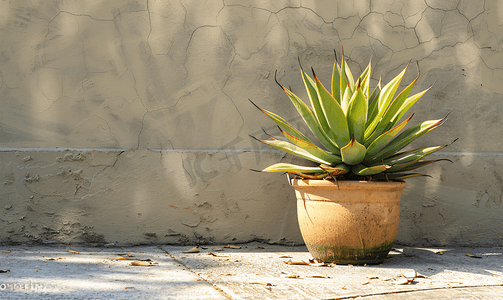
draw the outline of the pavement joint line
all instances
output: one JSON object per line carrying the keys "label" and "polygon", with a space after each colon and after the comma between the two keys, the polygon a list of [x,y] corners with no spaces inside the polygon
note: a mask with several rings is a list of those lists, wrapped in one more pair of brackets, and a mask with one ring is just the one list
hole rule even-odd
{"label": "pavement joint line", "polygon": [[205,278],[200,275],[190,268],[185,264],[176,259],[176,257],[172,255],[167,251],[160,246],[157,247],[160,249],[170,257],[177,263],[184,267],[191,272],[197,276],[197,277],[206,282],[214,288],[214,289],[223,294],[226,298],[231,299],[232,299],[232,297],[216,284],[212,284]]}
{"label": "pavement joint line", "polygon": [[349,299],[364,298],[378,296],[397,294],[403,294],[407,293],[408,294],[412,293],[429,291],[442,290],[461,289],[468,288],[491,287],[503,287],[503,284],[488,284],[484,285],[466,285],[462,286],[440,287],[428,288],[413,290],[408,290],[394,291],[374,293],[349,295],[338,297],[325,299],[328,300],[342,300]]}

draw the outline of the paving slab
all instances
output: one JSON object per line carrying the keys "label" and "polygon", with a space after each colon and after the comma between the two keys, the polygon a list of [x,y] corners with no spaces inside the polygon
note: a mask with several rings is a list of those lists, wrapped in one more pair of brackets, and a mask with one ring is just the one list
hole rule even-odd
{"label": "paving slab", "polygon": [[503,248],[424,248],[396,246],[382,265],[357,266],[322,264],[313,262],[305,246],[289,246],[271,245],[258,242],[238,245],[225,245],[199,246],[196,253],[183,253],[194,248],[194,246],[91,247],[75,246],[0,246],[0,299],[355,299],[492,299],[503,298]]}
{"label": "paving slab", "polygon": [[480,289],[464,290],[473,294],[485,292],[485,288],[501,296],[503,292],[503,248],[433,248],[395,247],[385,262],[381,265],[358,266],[336,265],[323,266],[315,263],[309,263],[312,258],[304,246],[293,247],[258,244],[239,245],[241,249],[225,248],[221,246],[200,248],[200,253],[183,253],[183,248],[167,246],[161,247],[178,261],[192,270],[210,283],[219,287],[234,299],[350,299],[360,297],[383,299],[413,295],[419,299],[427,299],[436,294],[462,293],[461,288],[479,287]]}
{"label": "paving slab", "polygon": [[33,247],[11,246],[2,246],[0,253],[0,272],[6,272],[0,274],[0,299],[227,299],[222,293],[203,280],[197,275],[175,261],[162,250],[155,246],[147,247],[117,248],[54,247],[40,246]]}

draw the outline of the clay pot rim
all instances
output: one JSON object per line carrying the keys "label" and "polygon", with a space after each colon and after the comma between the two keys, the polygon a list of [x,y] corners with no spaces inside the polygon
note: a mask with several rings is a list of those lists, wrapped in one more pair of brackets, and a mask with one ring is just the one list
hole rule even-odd
{"label": "clay pot rim", "polygon": [[307,188],[311,187],[322,188],[333,188],[338,186],[339,189],[364,189],[368,188],[375,189],[393,189],[397,188],[402,189],[406,186],[406,182],[404,181],[385,182],[381,181],[362,181],[340,180],[336,182],[330,180],[308,179],[301,179],[289,178],[289,182],[292,187],[297,188]]}

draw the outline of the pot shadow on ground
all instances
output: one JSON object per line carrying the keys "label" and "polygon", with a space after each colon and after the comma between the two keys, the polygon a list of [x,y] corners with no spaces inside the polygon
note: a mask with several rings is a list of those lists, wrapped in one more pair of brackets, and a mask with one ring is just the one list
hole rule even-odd
{"label": "pot shadow on ground", "polygon": [[[364,275],[374,269],[395,269],[399,272],[413,270],[428,277],[444,272],[460,272],[486,276],[503,276],[503,248],[459,248],[439,247],[431,248],[409,247],[401,245],[396,245],[381,265],[353,266],[355,268],[361,268]],[[176,260],[185,264],[189,267],[194,266],[205,270],[221,266],[225,259],[233,260],[242,256],[246,261],[246,255],[251,254],[270,259],[278,258],[278,261],[286,261],[290,258],[285,257],[281,260],[281,256],[290,256],[293,261],[306,261],[312,258],[305,246],[281,246],[255,242],[244,244],[233,244],[241,249],[223,248],[224,245],[216,246],[200,246],[200,252],[196,255],[182,252],[191,248],[190,245],[181,250],[180,247],[162,246],[164,250]],[[214,260],[207,260],[211,253],[217,255]],[[336,265],[327,269],[334,268],[347,267],[347,265]],[[214,251],[213,248],[222,248],[223,251]],[[466,254],[474,255],[468,257]],[[308,266],[304,267],[313,268]]]}
{"label": "pot shadow on ground", "polygon": [[462,272],[482,275],[497,276],[503,276],[503,250],[501,247],[493,248],[471,247],[460,247],[456,248],[442,247],[427,248],[415,247],[411,247],[400,245],[395,245],[393,249],[389,254],[387,259],[380,265],[366,266],[369,268],[384,268],[413,269],[419,273],[428,277],[443,272]]}

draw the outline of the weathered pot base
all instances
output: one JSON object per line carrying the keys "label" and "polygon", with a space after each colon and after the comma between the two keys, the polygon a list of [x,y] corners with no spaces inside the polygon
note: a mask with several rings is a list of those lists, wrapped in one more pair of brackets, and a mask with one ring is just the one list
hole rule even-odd
{"label": "weathered pot base", "polygon": [[313,180],[291,179],[291,185],[296,189],[297,203],[297,213],[300,229],[304,240],[313,258],[319,261],[341,264],[379,264],[384,261],[392,247],[397,233],[400,209],[400,198],[405,182],[372,182]]}
{"label": "weathered pot base", "polygon": [[392,243],[382,245],[381,247],[375,247],[371,249],[352,248],[340,246],[322,245],[315,245],[311,243],[305,243],[309,251],[315,260],[325,262],[339,264],[346,264],[361,265],[365,264],[369,265],[374,264],[382,264],[394,244]]}

